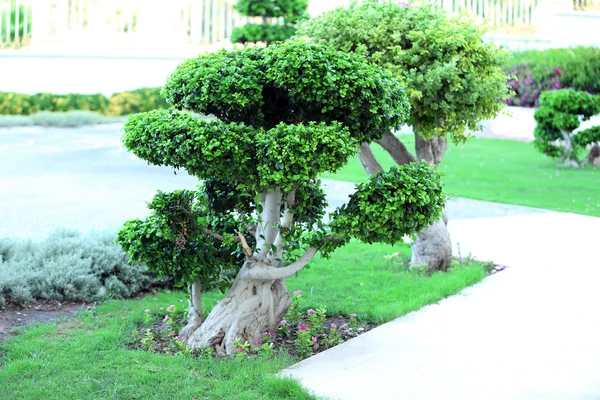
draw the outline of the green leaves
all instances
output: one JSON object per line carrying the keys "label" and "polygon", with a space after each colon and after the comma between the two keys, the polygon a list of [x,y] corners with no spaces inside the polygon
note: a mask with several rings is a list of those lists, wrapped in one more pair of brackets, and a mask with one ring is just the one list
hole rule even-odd
{"label": "green leaves", "polygon": [[262,17],[266,19],[265,23],[260,24],[252,23],[248,23],[242,27],[233,30],[231,40],[233,43],[264,42],[269,43],[279,41],[283,41],[294,35],[296,28],[296,24],[300,21],[309,18],[307,11],[308,4],[308,0],[238,0],[235,8],[243,15],[253,17]]}
{"label": "green leaves", "polygon": [[501,67],[508,53],[482,42],[484,30],[472,20],[464,16],[454,17],[432,4],[404,6],[390,2],[367,1],[363,4],[354,3],[348,8],[337,8],[300,25],[295,41],[309,40],[314,43],[329,45],[339,50],[360,54],[389,71],[404,84],[412,107],[408,124],[419,127],[419,133],[427,139],[440,135],[451,134],[455,141],[464,141],[467,129],[477,129],[477,124],[483,120],[497,115],[504,106],[503,100],[508,93],[505,76]]}
{"label": "green leaves", "polygon": [[447,197],[443,194],[440,174],[425,162],[418,162],[392,168],[388,171],[373,176],[368,183],[358,185],[357,190],[351,197],[349,202],[335,211],[332,216],[331,230],[336,238],[355,238],[367,243],[383,242],[391,244],[401,241],[404,235],[412,235],[421,230],[439,218]]}
{"label": "green leaves", "polygon": [[[540,96],[540,106],[535,113],[536,126],[534,130],[534,144],[536,148],[552,158],[571,159],[578,162],[577,155],[578,149],[584,149],[586,145],[600,141],[600,136],[596,127],[574,134],[573,133],[580,125],[582,121],[600,113],[600,96],[594,96],[587,93],[570,89],[543,92]],[[571,146],[564,147],[557,145],[555,141],[563,141],[569,139]]]}
{"label": "green leaves", "polygon": [[173,277],[176,282],[189,284],[200,278],[203,290],[226,289],[241,265],[243,258],[237,244],[230,241],[221,242],[204,232],[204,228],[220,232],[234,234],[237,230],[235,217],[226,213],[219,215],[214,214],[207,207],[206,198],[193,191],[179,190],[170,193],[158,192],[148,206],[152,213],[143,220],[138,219],[127,221],[119,232],[116,240],[127,253],[131,260],[146,264],[149,270],[157,273],[161,276]]}
{"label": "green leaves", "polygon": [[302,44],[280,44],[265,49],[257,48],[210,54],[183,62],[169,79],[164,91],[173,106],[207,114],[213,113],[218,119],[208,121],[174,109],[157,111],[131,116],[125,126],[124,145],[141,158],[153,164],[181,168],[198,177],[244,185],[248,194],[279,186],[285,192],[301,183],[315,179],[319,173],[339,170],[355,152],[359,143],[379,138],[383,133],[400,126],[408,117],[408,102],[400,83],[358,55],[347,54],[319,46]]}
{"label": "green leaves", "polygon": [[300,182],[313,180],[322,172],[334,172],[346,164],[348,158],[354,155],[358,148],[358,142],[351,137],[348,129],[339,123],[334,121],[329,125],[323,122],[319,123],[311,122],[307,125],[302,124],[294,125],[279,124],[274,128],[264,133],[258,140],[258,146],[262,149],[261,153],[265,156],[264,162],[259,163],[259,171],[263,188],[279,186],[284,193],[293,189]]}

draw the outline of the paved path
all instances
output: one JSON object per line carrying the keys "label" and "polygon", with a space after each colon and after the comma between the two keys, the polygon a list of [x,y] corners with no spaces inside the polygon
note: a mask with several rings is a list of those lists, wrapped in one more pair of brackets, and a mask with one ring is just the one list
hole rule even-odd
{"label": "paved path", "polygon": [[[43,128],[33,127],[0,129],[0,237],[15,237],[40,239],[56,228],[70,228],[85,231],[92,229],[118,229],[125,220],[147,215],[146,201],[151,200],[157,189],[168,191],[183,188],[194,189],[198,181],[181,170],[175,175],[173,169],[150,166],[124,150],[120,144],[121,124],[76,128]],[[498,216],[511,214],[538,213],[546,211],[528,208],[486,203],[463,199],[453,199],[449,204],[449,218],[471,218],[481,216]],[[328,189],[331,208],[336,207],[346,202],[348,194],[354,190],[354,184],[330,181],[325,183]]]}
{"label": "paved path", "polygon": [[598,254],[600,218],[552,212],[525,215],[451,220],[449,226],[454,244],[459,243],[463,255],[470,253],[477,257],[509,265],[507,270],[492,276],[452,297],[379,327],[346,343],[304,361],[282,372],[299,379],[303,385],[317,394],[331,399],[474,400],[518,400],[541,399],[572,400],[600,400],[600,289],[600,258]]}

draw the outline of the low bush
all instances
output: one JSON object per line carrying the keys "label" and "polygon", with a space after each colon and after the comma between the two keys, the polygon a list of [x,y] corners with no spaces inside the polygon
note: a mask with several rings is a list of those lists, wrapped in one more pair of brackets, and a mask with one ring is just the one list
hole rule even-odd
{"label": "low bush", "polygon": [[530,50],[513,53],[513,58],[503,67],[506,73],[512,75],[513,79],[509,80],[509,86],[516,92],[507,101],[508,105],[528,107],[539,107],[539,94],[543,91],[557,90],[563,88],[569,88],[595,94],[600,93],[600,47],[576,47],[574,48],[565,48],[541,50]]}
{"label": "low bush", "polygon": [[87,301],[96,299],[113,297],[120,298],[128,297],[154,286],[165,286],[169,282],[165,280],[159,280],[142,265],[128,262],[127,256],[114,241],[115,235],[107,232],[95,232],[85,235],[70,230],[57,230],[41,242],[13,239],[0,239],[0,305],[10,302],[17,304],[24,304],[39,299],[71,301]]}
{"label": "low bush", "polygon": [[143,88],[130,91],[115,93],[109,98],[101,94],[63,94],[39,93],[30,95],[8,92],[0,92],[0,115],[28,115],[43,111],[52,112],[63,112],[76,110],[81,111],[92,111],[111,116],[120,116],[167,107],[165,100],[160,95],[161,88]]}

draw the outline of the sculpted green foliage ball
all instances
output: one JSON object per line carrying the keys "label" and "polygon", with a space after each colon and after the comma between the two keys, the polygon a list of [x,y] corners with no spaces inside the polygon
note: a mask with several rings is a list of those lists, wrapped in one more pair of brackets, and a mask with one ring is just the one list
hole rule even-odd
{"label": "sculpted green foliage ball", "polygon": [[392,244],[401,241],[405,235],[412,235],[438,219],[442,211],[446,197],[443,193],[440,175],[425,162],[415,162],[392,168],[388,171],[383,171],[371,177],[368,183],[358,185],[356,193],[352,194],[348,203],[337,210],[333,216],[332,230],[337,237],[341,237],[345,234],[367,243],[383,242]]}
{"label": "sculpted green foliage ball", "polygon": [[503,100],[508,93],[507,80],[501,68],[508,53],[482,41],[483,29],[470,18],[451,16],[435,5],[412,5],[408,7],[390,2],[367,1],[364,5],[354,3],[346,8],[338,8],[301,24],[294,40],[301,41],[307,39],[314,43],[328,45],[342,51],[360,54],[389,71],[404,84],[412,107],[409,123],[425,138],[431,138],[437,135],[451,134],[455,141],[464,141],[467,129],[477,129],[477,124],[483,120],[497,115],[504,106]]}

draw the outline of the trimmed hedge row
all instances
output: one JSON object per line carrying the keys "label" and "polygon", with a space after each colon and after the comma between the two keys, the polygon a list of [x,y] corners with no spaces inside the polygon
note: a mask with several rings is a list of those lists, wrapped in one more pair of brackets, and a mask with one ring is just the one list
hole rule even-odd
{"label": "trimmed hedge row", "polygon": [[101,94],[69,94],[61,95],[46,93],[40,93],[29,95],[10,92],[0,92],[0,115],[30,115],[41,111],[60,112],[79,110],[95,111],[110,116],[120,116],[163,108],[167,108],[167,103],[160,94],[162,87],[144,88],[131,91],[119,92],[107,97]]}
{"label": "trimmed hedge row", "polygon": [[504,72],[516,78],[509,80],[509,85],[516,93],[507,100],[508,105],[527,107],[538,107],[540,92],[568,88],[593,94],[600,94],[600,47],[576,47],[574,48],[565,48],[541,50],[531,50],[513,53],[513,57],[504,68]]}

